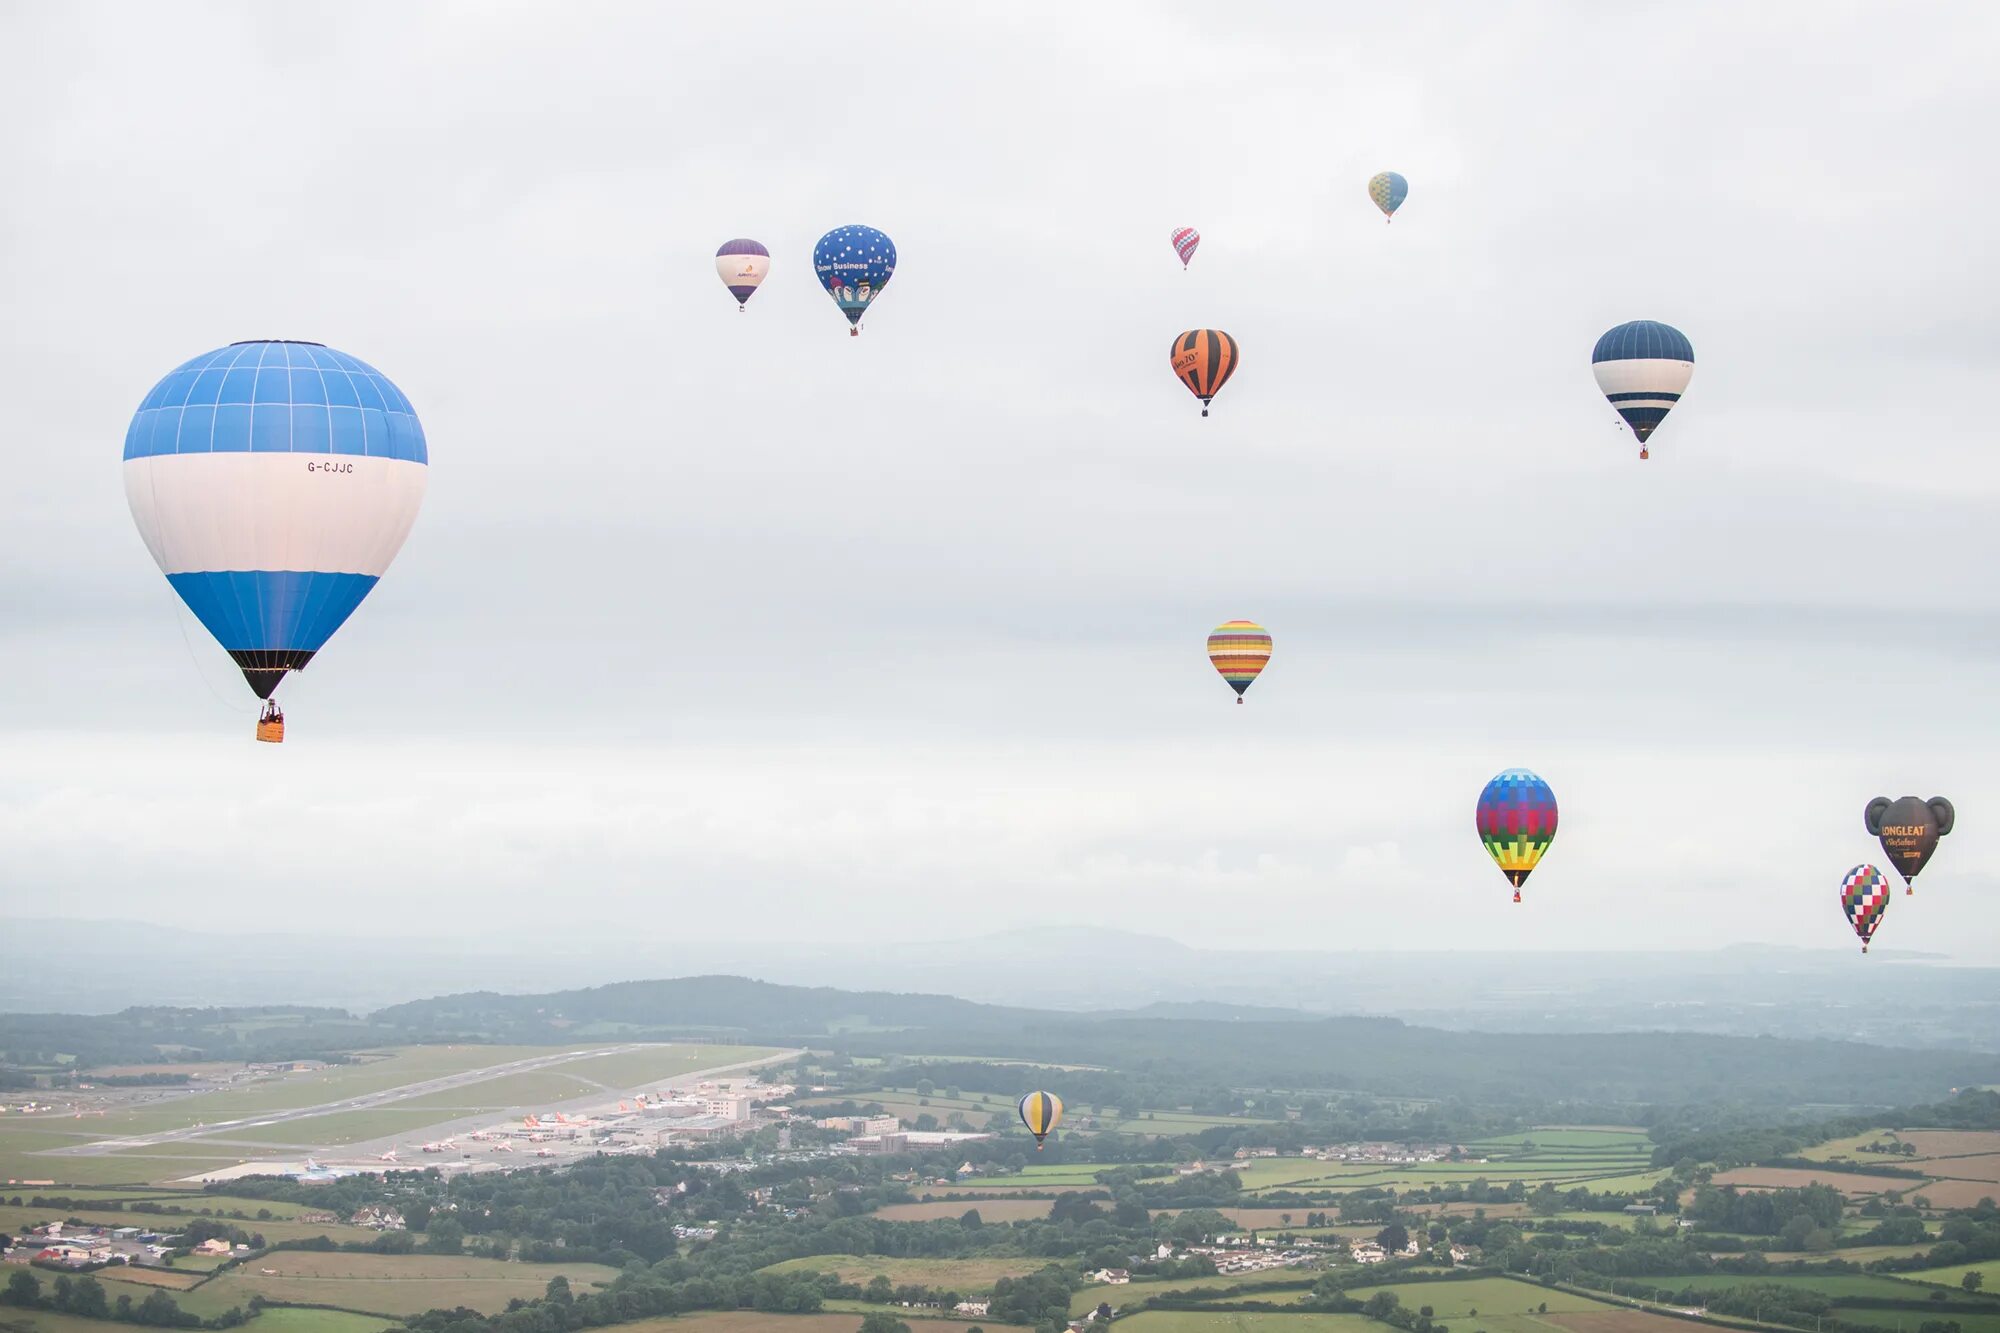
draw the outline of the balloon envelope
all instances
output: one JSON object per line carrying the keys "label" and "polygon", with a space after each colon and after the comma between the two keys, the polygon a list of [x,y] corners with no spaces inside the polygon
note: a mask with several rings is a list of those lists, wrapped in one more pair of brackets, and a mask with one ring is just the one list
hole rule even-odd
{"label": "balloon envelope", "polygon": [[1844,877],[1841,895],[1842,907],[1856,935],[1862,940],[1864,953],[1884,914],[1892,893],[1891,885],[1881,871],[1872,865],[1864,864],[1853,867]]}
{"label": "balloon envelope", "polygon": [[1185,268],[1190,261],[1200,241],[1199,233],[1195,229],[1184,227],[1172,232],[1171,241]]}
{"label": "balloon envelope", "polygon": [[1170,349],[1170,365],[1176,375],[1203,403],[1203,417],[1208,416],[1208,404],[1233,374],[1240,360],[1240,352],[1236,342],[1228,333],[1211,329],[1196,329],[1184,332],[1175,339]]}
{"label": "balloon envelope", "polygon": [[1408,195],[1408,184],[1404,177],[1394,171],[1385,171],[1372,176],[1367,185],[1369,197],[1386,216],[1392,216]]}
{"label": "balloon envelope", "polygon": [[1023,1123],[1034,1136],[1039,1147],[1049,1133],[1053,1131],[1063,1115],[1063,1105],[1059,1097],[1045,1091],[1036,1091],[1023,1096],[1018,1103],[1018,1113]]}
{"label": "balloon envelope", "polygon": [[1272,637],[1263,626],[1249,620],[1233,620],[1218,626],[1207,638],[1207,651],[1212,664],[1240,698],[1268,663],[1272,649]]}
{"label": "balloon envelope", "polygon": [[1655,321],[1639,320],[1620,325],[1601,335],[1592,353],[1593,374],[1601,391],[1643,445],[1680,398],[1691,379],[1694,361],[1691,343],[1678,329]]}
{"label": "balloon envelope", "polygon": [[1886,856],[1913,892],[1913,881],[1934,853],[1940,838],[1950,831],[1956,816],[1950,802],[1940,797],[1927,802],[1911,795],[1893,800],[1879,796],[1869,803],[1864,813],[1864,823],[1868,832],[1877,836]]}
{"label": "balloon envelope", "polygon": [[1476,828],[1487,851],[1518,892],[1551,844],[1557,828],[1558,808],[1551,788],[1542,778],[1527,769],[1509,769],[1493,777],[1482,790],[1476,809]]}
{"label": "balloon envelope", "polygon": [[718,275],[742,308],[757,290],[768,273],[770,262],[769,252],[760,242],[739,237],[724,243],[716,253],[716,266]]}
{"label": "balloon envelope", "polygon": [[836,228],[821,237],[814,250],[814,270],[821,284],[857,331],[859,323],[872,301],[881,293],[894,273],[897,257],[894,244],[883,232],[861,224]]}
{"label": "balloon envelope", "polygon": [[127,430],[123,469],[128,501],[143,541],[175,590],[241,669],[254,691],[267,700],[288,671],[302,669],[372,590],[411,531],[427,486],[426,438],[408,399],[385,376],[364,362],[319,344],[275,340],[240,342],[192,359],[164,377],[144,399]]}

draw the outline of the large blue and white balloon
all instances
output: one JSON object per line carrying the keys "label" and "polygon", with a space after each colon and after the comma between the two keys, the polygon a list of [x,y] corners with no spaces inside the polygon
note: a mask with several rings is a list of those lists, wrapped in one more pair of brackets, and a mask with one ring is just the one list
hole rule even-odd
{"label": "large blue and white balloon", "polygon": [[1598,386],[1641,443],[1640,458],[1648,458],[1647,440],[1678,401],[1691,379],[1694,359],[1690,340],[1676,328],[1654,321],[1642,320],[1622,324],[1604,333],[1597,342],[1592,355],[1593,371]]}
{"label": "large blue and white balloon", "polygon": [[888,236],[879,230],[861,224],[836,228],[821,237],[814,248],[814,268],[819,281],[851,323],[851,334],[859,336],[859,322],[873,300],[882,292],[896,269],[896,248]]}
{"label": "large blue and white balloon", "polygon": [[304,668],[374,587],[410,533],[426,491],[428,459],[425,435],[406,396],[370,365],[317,343],[250,340],[195,357],[164,377],[143,400],[127,431],[123,467],[128,500],[140,534],[170,584],[236,663],[257,695],[268,700],[288,672]]}

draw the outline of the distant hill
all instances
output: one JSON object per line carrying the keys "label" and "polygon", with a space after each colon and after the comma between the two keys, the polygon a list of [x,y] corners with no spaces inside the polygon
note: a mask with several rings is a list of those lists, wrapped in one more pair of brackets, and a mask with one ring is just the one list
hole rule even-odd
{"label": "distant hill", "polygon": [[640,982],[525,996],[481,992],[398,1005],[372,1015],[372,1025],[400,1030],[412,1039],[471,1038],[521,1043],[587,1035],[665,1038],[708,1035],[874,1055],[977,1056],[1172,1072],[1181,1077],[1239,1087],[1321,1088],[1399,1097],[1464,1098],[1493,1103],[1673,1104],[1735,1102],[1775,1105],[1885,1106],[1935,1100],[1957,1086],[2000,1081],[2000,1057],[1987,1054],[1899,1049],[1836,1041],[1730,1037],[1688,1033],[1530,1034],[1448,1031],[1379,1018],[1321,1018],[1235,1006],[1180,1004],[1122,1013],[1080,1014],[982,1004],[936,995],[783,986],[735,977],[707,976]]}

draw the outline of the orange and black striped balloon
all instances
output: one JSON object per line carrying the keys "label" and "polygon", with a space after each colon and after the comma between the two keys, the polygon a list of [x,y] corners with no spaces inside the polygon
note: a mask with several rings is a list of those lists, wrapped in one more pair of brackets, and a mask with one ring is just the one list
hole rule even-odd
{"label": "orange and black striped balloon", "polygon": [[1233,374],[1240,360],[1238,344],[1228,333],[1212,329],[1195,329],[1183,333],[1174,340],[1171,350],[1171,366],[1175,374],[1203,403],[1203,416],[1208,416],[1208,404]]}

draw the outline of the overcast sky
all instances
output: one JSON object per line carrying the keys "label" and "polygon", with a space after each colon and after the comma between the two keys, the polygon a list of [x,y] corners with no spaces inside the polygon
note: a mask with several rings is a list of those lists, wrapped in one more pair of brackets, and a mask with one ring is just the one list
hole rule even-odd
{"label": "overcast sky", "polygon": [[[1962,821],[1878,940],[2000,962],[1995,399],[2000,7],[1596,3],[1532,5],[990,5],[0,4],[0,916],[112,916],[209,928],[735,939],[930,939],[1024,925],[1117,925],[1244,947],[1676,947],[1759,940],[1853,949],[1836,897],[1844,870],[1881,854],[1860,823],[1870,796],[1950,795]],[[374,363],[412,398],[430,439],[430,494],[411,539],[378,590],[283,698],[292,738],[256,746],[251,692],[158,573],[130,522],[118,461],[128,418],[162,373],[222,343],[266,336],[318,340]],[[1589,374],[1596,336],[1636,317],[1671,322],[1696,346],[1694,383],[1641,464]],[[1562,832],[1516,908],[1471,827],[1482,782],[1516,764],[1542,772],[1562,803]],[[850,222],[888,231],[900,266],[857,340],[809,272],[814,239]],[[1244,361],[1207,420],[1167,367],[1169,339],[1195,325],[1234,333]],[[1239,616],[1271,627],[1275,659],[1240,708],[1202,655],[1208,629]],[[736,235],[767,243],[772,275],[741,316],[711,260]],[[1385,168],[1411,182],[1393,227],[1363,190]],[[1204,238],[1185,274],[1167,239],[1184,224]]]}

